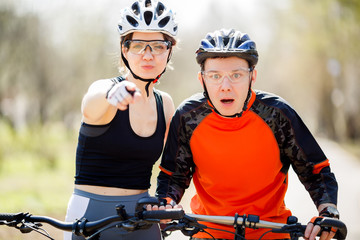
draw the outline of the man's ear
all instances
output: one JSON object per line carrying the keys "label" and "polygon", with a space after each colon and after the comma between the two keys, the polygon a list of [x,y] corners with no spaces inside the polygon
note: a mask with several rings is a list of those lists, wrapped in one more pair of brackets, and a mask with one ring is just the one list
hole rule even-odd
{"label": "man's ear", "polygon": [[255,69],[253,69],[252,76],[252,80],[251,78],[253,84],[254,82],[255,84],[257,77],[257,70]]}
{"label": "man's ear", "polygon": [[200,81],[202,88],[203,86],[203,81],[202,74],[199,70],[198,75],[198,80]]}

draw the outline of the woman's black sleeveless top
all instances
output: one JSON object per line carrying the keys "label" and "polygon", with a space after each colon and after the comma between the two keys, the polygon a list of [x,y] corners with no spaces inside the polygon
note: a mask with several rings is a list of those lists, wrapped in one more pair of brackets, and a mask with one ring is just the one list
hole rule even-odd
{"label": "woman's black sleeveless top", "polygon": [[75,184],[81,184],[112,187],[116,187],[130,189],[148,189],[150,185],[151,172],[154,164],[159,158],[162,153],[166,128],[166,124],[163,107],[163,102],[160,93],[154,90],[157,108],[157,124],[155,132],[150,137],[143,137],[139,136],[132,130],[129,119],[129,110],[122,111],[118,110],[114,118],[109,124],[103,125],[90,125],[82,122],[79,134],[76,156],[76,165]]}

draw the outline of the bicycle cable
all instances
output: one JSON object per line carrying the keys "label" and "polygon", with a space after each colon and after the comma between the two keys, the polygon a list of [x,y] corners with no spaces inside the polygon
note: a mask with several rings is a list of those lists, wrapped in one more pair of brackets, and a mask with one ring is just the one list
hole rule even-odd
{"label": "bicycle cable", "polygon": [[273,231],[271,230],[264,232],[260,237],[258,240],[260,240],[267,234]]}
{"label": "bicycle cable", "polygon": [[209,229],[216,230],[216,231],[220,231],[232,234],[235,236],[241,238],[239,239],[247,240],[242,236],[233,232],[227,230],[214,228],[210,227],[206,227]]}
{"label": "bicycle cable", "polygon": [[115,223],[115,224],[107,226],[97,231],[86,239],[89,240],[90,240],[94,238],[95,237],[96,237],[102,232],[109,229],[116,227],[117,223]]}
{"label": "bicycle cable", "polygon": [[[28,223],[24,222],[20,227],[15,227],[17,228],[22,232],[27,232],[34,231],[50,239],[51,240],[56,240],[50,236],[50,235],[45,229],[41,228],[35,224],[33,223]],[[26,230],[24,230],[24,229],[23,227],[30,228]]]}

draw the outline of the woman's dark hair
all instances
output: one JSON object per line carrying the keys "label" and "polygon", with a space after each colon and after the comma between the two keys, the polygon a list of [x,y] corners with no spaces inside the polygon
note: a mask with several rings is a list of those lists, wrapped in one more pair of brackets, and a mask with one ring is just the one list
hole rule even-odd
{"label": "woman's dark hair", "polygon": [[[165,41],[169,41],[171,42],[171,46],[175,46],[176,45],[176,41],[175,38],[172,37],[166,34],[162,33]],[[130,33],[122,37],[121,38],[121,46],[125,41],[130,40],[131,40],[133,36],[133,33]]]}

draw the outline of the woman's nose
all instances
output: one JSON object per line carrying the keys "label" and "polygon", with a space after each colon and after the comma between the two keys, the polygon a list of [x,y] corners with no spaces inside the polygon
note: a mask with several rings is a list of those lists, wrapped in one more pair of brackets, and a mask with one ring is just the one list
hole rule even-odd
{"label": "woman's nose", "polygon": [[149,45],[145,47],[143,54],[143,58],[147,60],[152,59],[153,59],[152,51]]}

